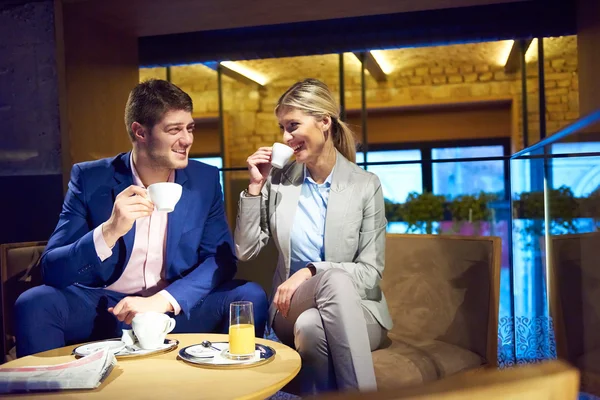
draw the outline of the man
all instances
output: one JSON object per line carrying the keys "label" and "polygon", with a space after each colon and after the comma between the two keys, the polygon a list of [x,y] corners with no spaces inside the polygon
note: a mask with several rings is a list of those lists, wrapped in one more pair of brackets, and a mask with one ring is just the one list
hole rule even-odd
{"label": "man", "polygon": [[[225,218],[218,169],[187,158],[193,139],[192,99],[178,87],[164,80],[151,80],[137,85],[130,94],[125,110],[125,122],[132,144],[132,151],[115,157],[74,165],[59,221],[40,260],[45,285],[33,288],[22,294],[15,304],[17,353],[20,357],[73,343],[121,336],[122,328],[138,313],[150,311],[175,314],[175,332],[227,332],[229,305],[232,301],[248,300],[254,303],[256,335],[262,337],[267,317],[267,301],[265,291],[255,283],[233,280],[236,264],[230,231]],[[167,181],[181,184],[184,192],[172,213],[159,212],[147,197],[146,187],[154,183]]]}

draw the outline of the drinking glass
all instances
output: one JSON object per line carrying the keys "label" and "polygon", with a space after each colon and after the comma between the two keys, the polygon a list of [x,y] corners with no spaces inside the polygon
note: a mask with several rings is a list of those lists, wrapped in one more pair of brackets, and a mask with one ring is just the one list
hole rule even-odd
{"label": "drinking glass", "polygon": [[254,327],[253,304],[249,301],[238,301],[230,304],[229,346],[228,358],[238,360],[247,360],[253,358],[255,354],[255,332]]}

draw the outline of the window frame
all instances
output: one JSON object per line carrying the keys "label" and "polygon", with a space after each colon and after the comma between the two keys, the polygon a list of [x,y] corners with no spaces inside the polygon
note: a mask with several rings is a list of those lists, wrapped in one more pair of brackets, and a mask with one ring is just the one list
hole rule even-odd
{"label": "window frame", "polygon": [[[367,153],[379,151],[408,150],[421,150],[421,160],[414,163],[421,163],[422,173],[422,183],[424,192],[433,192],[433,167],[432,150],[438,148],[490,146],[503,146],[504,180],[504,200],[508,200],[510,195],[510,165],[509,161],[511,153],[510,138],[504,138],[461,139],[442,141],[414,142],[375,144],[369,144]],[[442,162],[468,162],[468,158],[463,159],[449,159]],[[367,171],[370,164],[367,157],[367,162],[360,163]],[[362,153],[364,151],[358,150]]]}

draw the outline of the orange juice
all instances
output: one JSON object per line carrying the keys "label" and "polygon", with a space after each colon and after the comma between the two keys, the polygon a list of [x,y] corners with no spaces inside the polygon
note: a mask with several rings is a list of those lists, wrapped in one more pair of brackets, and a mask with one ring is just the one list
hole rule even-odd
{"label": "orange juice", "polygon": [[229,329],[229,352],[233,355],[245,355],[254,354],[255,348],[255,335],[254,326],[251,324],[238,324],[236,325],[231,325]]}

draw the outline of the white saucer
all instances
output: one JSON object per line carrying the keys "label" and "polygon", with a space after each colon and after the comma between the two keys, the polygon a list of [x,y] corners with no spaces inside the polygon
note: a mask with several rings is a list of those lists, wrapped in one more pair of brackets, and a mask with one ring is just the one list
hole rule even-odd
{"label": "white saucer", "polygon": [[185,353],[193,357],[206,358],[215,357],[220,354],[223,348],[221,348],[223,343],[217,343],[212,345],[220,350],[213,350],[215,349],[205,347],[200,344],[191,346],[185,348]]}
{"label": "white saucer", "polygon": [[81,354],[82,356],[86,356],[105,348],[110,351],[115,355],[121,351],[125,349],[125,343],[115,340],[111,340],[105,341],[96,342],[85,344],[76,348],[77,352]]}
{"label": "white saucer", "polygon": [[100,349],[107,347],[114,353],[116,358],[127,358],[144,356],[167,352],[177,348],[179,341],[175,339],[170,339],[166,338],[163,345],[155,349],[141,349],[137,344],[127,345],[119,339],[112,339],[94,342],[82,345],[77,347],[73,350],[73,354],[80,357],[84,357]]}

